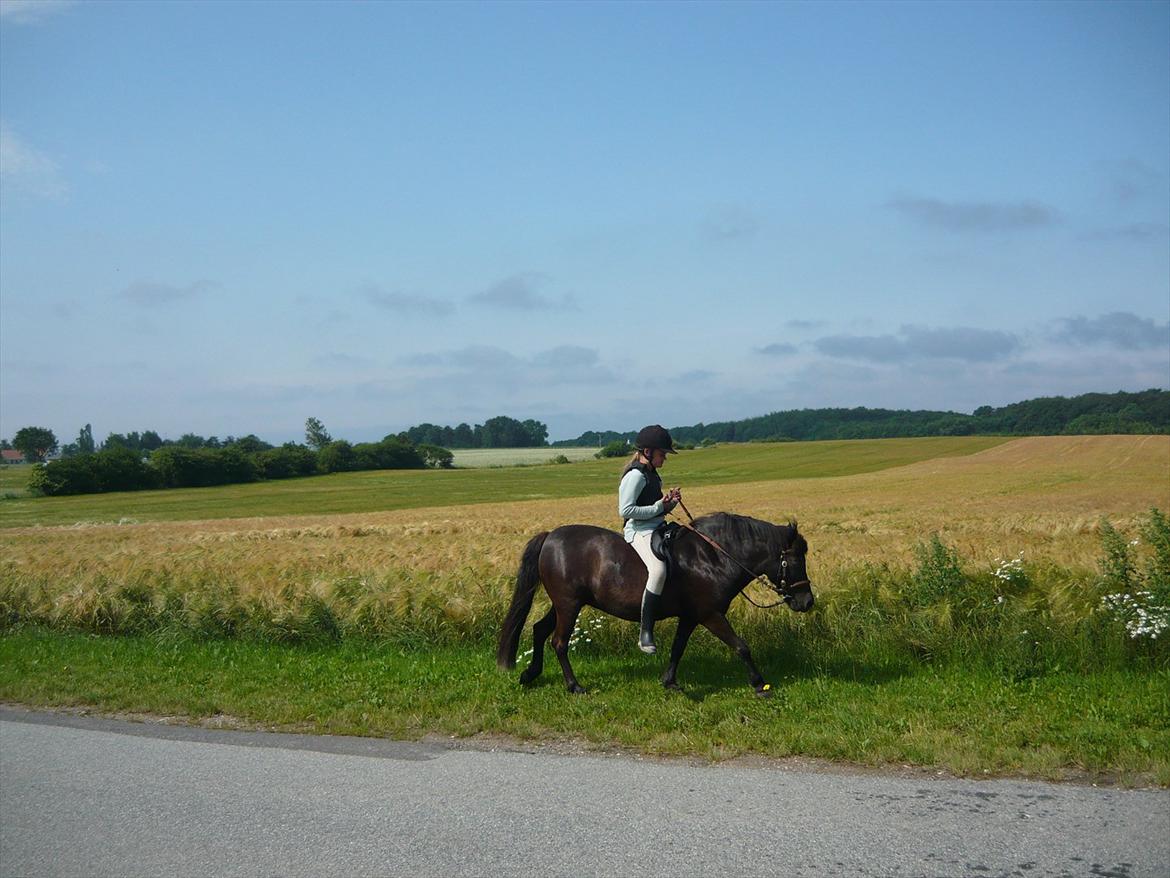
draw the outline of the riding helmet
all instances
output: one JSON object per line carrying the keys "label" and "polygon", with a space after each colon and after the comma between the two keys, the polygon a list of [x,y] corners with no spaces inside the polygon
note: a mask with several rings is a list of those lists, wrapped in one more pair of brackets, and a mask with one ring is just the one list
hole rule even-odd
{"label": "riding helmet", "polygon": [[658,449],[670,453],[677,453],[673,447],[673,442],[669,432],[660,425],[649,425],[640,430],[635,439],[635,446],[639,449]]}

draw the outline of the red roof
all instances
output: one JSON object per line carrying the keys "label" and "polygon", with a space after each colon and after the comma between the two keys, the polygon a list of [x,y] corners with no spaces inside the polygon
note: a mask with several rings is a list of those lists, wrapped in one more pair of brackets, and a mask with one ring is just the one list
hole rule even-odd
{"label": "red roof", "polygon": [[25,458],[23,453],[17,450],[11,449],[2,449],[0,452],[4,461],[9,462],[24,462]]}

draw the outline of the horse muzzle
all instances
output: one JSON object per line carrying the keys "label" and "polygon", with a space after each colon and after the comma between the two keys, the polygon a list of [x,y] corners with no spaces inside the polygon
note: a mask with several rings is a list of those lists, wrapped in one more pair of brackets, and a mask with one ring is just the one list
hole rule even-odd
{"label": "horse muzzle", "polygon": [[815,605],[815,599],[811,587],[811,583],[807,582],[796,584],[796,590],[790,590],[784,595],[784,599],[789,608],[797,612],[807,612]]}

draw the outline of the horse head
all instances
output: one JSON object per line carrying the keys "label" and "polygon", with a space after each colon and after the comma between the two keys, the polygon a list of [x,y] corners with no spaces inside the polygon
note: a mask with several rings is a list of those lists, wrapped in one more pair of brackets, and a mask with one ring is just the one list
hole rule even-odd
{"label": "horse head", "polygon": [[766,572],[774,587],[789,608],[797,612],[806,612],[812,608],[815,602],[811,584],[806,570],[807,540],[799,533],[796,521],[791,521],[787,527],[780,528],[782,535],[781,548],[778,556],[769,565]]}

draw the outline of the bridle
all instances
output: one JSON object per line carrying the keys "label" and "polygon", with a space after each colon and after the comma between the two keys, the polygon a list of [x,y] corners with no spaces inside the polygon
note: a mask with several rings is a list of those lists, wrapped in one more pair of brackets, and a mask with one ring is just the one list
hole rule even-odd
{"label": "bridle", "polygon": [[742,569],[752,576],[751,582],[760,581],[782,599],[772,604],[757,604],[744,590],[739,593],[757,608],[770,608],[789,603],[798,590],[811,590],[811,582],[806,578],[789,584],[787,579],[790,558],[795,559],[797,551],[790,547],[780,551],[780,582],[775,584],[764,572],[756,573],[732,555],[711,537],[699,531],[693,525],[695,520],[681,499],[677,502],[686,514],[691,523],[678,522],[680,526],[694,533]]}

